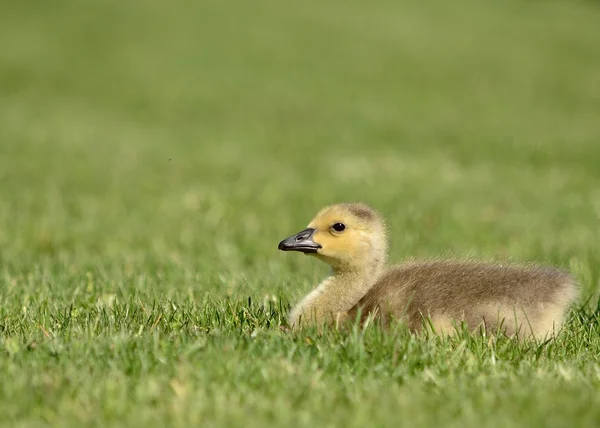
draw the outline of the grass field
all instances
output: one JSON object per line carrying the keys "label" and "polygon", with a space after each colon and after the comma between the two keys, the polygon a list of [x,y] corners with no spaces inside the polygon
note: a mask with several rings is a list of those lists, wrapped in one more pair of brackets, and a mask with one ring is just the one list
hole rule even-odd
{"label": "grass field", "polygon": [[[94,1],[29,1],[0,5],[0,426],[216,426],[597,427],[600,423],[600,33],[598,2],[484,2],[466,1],[290,2]],[[277,252],[277,242],[304,227],[322,204],[359,199],[374,206],[389,219],[391,261],[407,257],[470,256],[549,263],[572,271],[582,286],[582,299],[561,335],[554,342],[517,344],[504,338],[492,343],[463,335],[452,340],[370,330],[285,333],[279,329],[291,305],[327,274],[326,266],[308,257]]]}

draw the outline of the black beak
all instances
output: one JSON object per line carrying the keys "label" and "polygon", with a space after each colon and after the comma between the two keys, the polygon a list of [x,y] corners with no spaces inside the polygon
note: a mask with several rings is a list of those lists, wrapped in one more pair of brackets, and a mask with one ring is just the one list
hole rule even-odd
{"label": "black beak", "polygon": [[320,249],[321,245],[313,241],[313,236],[316,230],[312,228],[308,228],[280,242],[277,249],[284,251],[299,251],[305,253],[317,253],[318,249]]}

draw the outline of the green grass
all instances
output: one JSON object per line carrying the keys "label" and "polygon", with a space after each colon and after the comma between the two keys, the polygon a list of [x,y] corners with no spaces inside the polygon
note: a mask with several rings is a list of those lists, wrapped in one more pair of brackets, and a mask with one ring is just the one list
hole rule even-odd
{"label": "green grass", "polygon": [[[598,426],[600,422],[600,245],[600,10],[596,2],[414,2],[243,2],[29,1],[0,6],[0,424],[10,426],[294,426],[521,427]],[[518,344],[503,338],[495,342],[463,335],[451,340],[376,330],[286,333],[278,329],[291,305],[327,273],[326,266],[308,257],[276,251],[278,241],[303,227],[323,204],[359,199],[379,209],[390,220],[390,259],[449,255],[536,261],[568,268],[582,284],[582,300],[561,335],[552,342]]]}

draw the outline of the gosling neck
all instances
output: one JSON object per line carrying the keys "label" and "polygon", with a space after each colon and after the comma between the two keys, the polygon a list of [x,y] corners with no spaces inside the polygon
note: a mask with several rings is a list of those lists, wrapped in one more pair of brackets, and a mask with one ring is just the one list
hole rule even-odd
{"label": "gosling neck", "polygon": [[386,261],[386,253],[384,249],[380,251],[376,251],[366,260],[362,263],[358,263],[354,262],[350,263],[334,263],[330,264],[332,271],[332,276],[337,277],[358,279],[362,282],[372,280],[373,283],[382,271]]}
{"label": "gosling neck", "polygon": [[319,285],[321,304],[332,309],[332,312],[345,312],[352,308],[372,287],[378,278],[382,270],[384,262],[384,258],[382,257],[361,265],[332,265],[332,274]]}
{"label": "gosling neck", "polygon": [[311,322],[321,323],[334,321],[348,312],[352,307],[358,303],[375,283],[382,270],[385,258],[382,253],[381,257],[374,257],[367,263],[356,265],[346,265],[340,264],[332,265],[332,274],[326,278],[310,293],[293,308],[289,315],[289,324],[298,325],[300,317]]}
{"label": "gosling neck", "polygon": [[347,293],[348,297],[352,296],[351,306],[358,302],[374,284],[382,270],[383,265],[380,261],[358,266],[355,265],[351,266],[344,265],[336,266],[332,266],[332,273],[329,278],[332,283],[336,283],[343,287],[342,291]]}

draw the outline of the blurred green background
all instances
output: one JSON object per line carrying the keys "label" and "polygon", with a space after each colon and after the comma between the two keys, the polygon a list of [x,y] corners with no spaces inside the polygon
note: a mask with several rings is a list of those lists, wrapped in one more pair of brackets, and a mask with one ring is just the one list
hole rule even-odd
{"label": "blurred green background", "polygon": [[[473,256],[548,262],[574,271],[587,296],[595,294],[600,280],[600,10],[596,2],[375,1],[287,2],[273,1],[35,1],[31,0],[0,5],[0,313],[8,326],[26,311],[43,326],[42,308],[62,309],[112,299],[143,304],[174,301],[275,296],[286,305],[304,295],[328,270],[312,259],[276,251],[279,240],[303,228],[322,205],[346,200],[367,202],[387,216],[391,235],[390,257]],[[25,327],[19,338],[25,343],[36,327]]]}

